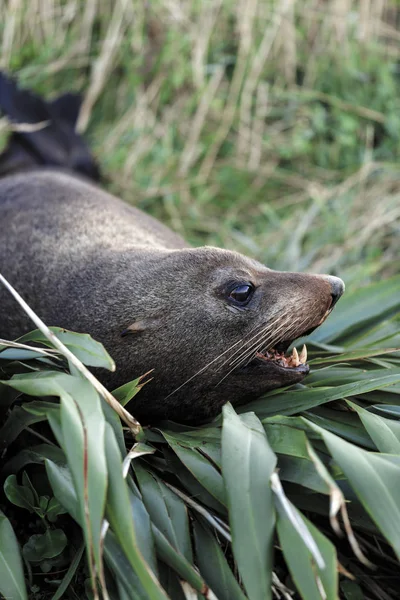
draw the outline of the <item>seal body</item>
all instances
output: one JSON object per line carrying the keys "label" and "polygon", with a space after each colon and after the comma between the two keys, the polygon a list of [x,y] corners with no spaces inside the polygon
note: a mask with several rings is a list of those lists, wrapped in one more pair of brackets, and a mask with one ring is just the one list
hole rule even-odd
{"label": "seal body", "polygon": [[[47,324],[87,333],[103,343],[116,362],[116,373],[99,373],[100,378],[112,389],[151,370],[152,378],[130,404],[131,413],[145,423],[167,418],[179,421],[197,421],[217,414],[225,402],[242,403],[273,388],[301,381],[309,369],[304,362],[285,358],[283,354],[293,340],[317,327],[326,317],[343,291],[343,282],[334,277],[272,271],[256,261],[235,252],[210,247],[192,248],[180,237],[151,217],[105,192],[92,183],[71,172],[36,165],[32,168],[0,179],[0,271]],[[32,329],[32,324],[7,291],[0,287],[0,334],[2,338],[14,339]]]}

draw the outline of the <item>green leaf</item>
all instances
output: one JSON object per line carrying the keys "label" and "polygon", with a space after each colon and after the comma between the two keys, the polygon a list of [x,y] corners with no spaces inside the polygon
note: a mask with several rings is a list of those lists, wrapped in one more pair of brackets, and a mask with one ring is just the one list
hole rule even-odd
{"label": "green leaf", "polygon": [[[299,592],[304,600],[320,600],[325,596],[327,600],[336,600],[338,596],[338,589],[336,552],[333,544],[292,505],[292,509],[304,523],[314,540],[324,560],[325,568],[320,568],[315,562],[309,549],[304,543],[303,538],[293,526],[286,513],[278,508],[277,529],[280,544],[289,570]],[[321,587],[324,591],[324,596],[321,592]]]}
{"label": "green leaf", "polygon": [[341,363],[356,361],[377,356],[381,356],[387,354],[392,354],[400,350],[397,348],[360,348],[362,349],[342,353],[335,355],[317,357],[309,361],[310,366],[314,367],[315,365]]}
{"label": "green leaf", "polygon": [[0,509],[0,593],[5,599],[20,600],[27,600],[28,596],[26,590],[21,557],[18,543],[11,525],[4,513]]}
{"label": "green leaf", "polygon": [[183,486],[189,493],[189,494],[207,507],[215,511],[220,514],[226,514],[226,508],[212,495],[205,489],[179,459],[175,453],[168,447],[163,449],[163,453],[167,460],[168,464],[175,475],[181,482]]}
{"label": "green leaf", "polygon": [[32,535],[24,546],[22,551],[24,556],[27,561],[35,563],[35,562],[39,562],[47,558],[53,558],[59,555],[63,551],[67,544],[68,540],[64,532],[60,529],[47,529],[45,533]]}
{"label": "green leaf", "polygon": [[362,449],[311,423],[310,426],[320,434],[334,459],[340,466],[365,509],[392,546],[397,556],[400,557],[400,466],[388,461],[384,457]]}
{"label": "green leaf", "polygon": [[131,515],[133,519],[135,533],[137,542],[140,552],[152,571],[156,574],[158,573],[158,567],[151,521],[147,510],[140,495],[136,490],[132,492],[132,487],[136,486],[129,474],[126,479],[128,486],[128,490],[130,501]]}
{"label": "green leaf", "polygon": [[19,436],[24,429],[36,423],[46,420],[46,415],[41,415],[39,416],[26,411],[24,406],[16,406],[12,409],[11,413],[0,431],[0,443],[2,447],[7,447]]}
{"label": "green leaf", "polygon": [[[175,572],[167,565],[160,561],[159,569],[160,571],[160,581],[162,585],[168,594],[171,599],[178,600],[188,600],[183,590],[179,579]],[[196,594],[196,600],[197,600],[198,596]]]}
{"label": "green leaf", "polygon": [[101,408],[100,397],[89,382],[81,378],[65,375],[61,375],[54,383],[53,392],[61,397],[61,425],[64,450],[77,492],[87,545],[87,551],[93,556],[99,569],[102,561],[100,551],[101,528],[104,515],[107,483],[107,471],[104,448],[104,434],[105,420]]}
{"label": "green leaf", "polygon": [[18,506],[26,509],[30,512],[35,512],[35,500],[34,495],[31,489],[27,486],[18,484],[17,479],[15,475],[10,475],[6,480],[4,484],[4,491],[9,501]]}
{"label": "green leaf", "polygon": [[143,386],[144,385],[139,383],[142,379],[142,377],[137,378],[137,379],[130,381],[116,389],[112,392],[113,396],[119,401],[122,406],[126,406],[126,404],[136,396]]}
{"label": "green leaf", "polygon": [[232,536],[232,548],[249,600],[265,600],[271,597],[273,538],[275,519],[274,503],[269,479],[276,466],[276,458],[268,443],[263,426],[254,414],[247,414],[240,418],[228,403],[223,409],[222,452],[223,478],[225,482]]}
{"label": "green leaf", "polygon": [[[50,327],[51,330],[64,345],[85,365],[95,367],[102,367],[111,371],[115,371],[115,364],[113,360],[106,351],[102,344],[96,341],[88,334],[76,333],[57,327]],[[34,342],[39,342],[48,347],[52,347],[51,343],[43,334],[39,329],[22,336],[18,341],[25,343],[29,341]]]}
{"label": "green leaf", "polygon": [[329,494],[329,488],[317,472],[314,464],[309,457],[305,458],[299,458],[291,456],[279,455],[278,460],[279,476],[281,480],[299,484],[305,487],[323,494]]}
{"label": "green leaf", "polygon": [[45,461],[46,471],[51,487],[56,498],[72,517],[82,528],[81,515],[79,509],[77,494],[73,482],[70,470],[66,467],[59,466],[47,458]]}
{"label": "green leaf", "polygon": [[169,445],[181,461],[204,488],[222,504],[226,506],[226,499],[224,485],[222,477],[212,463],[195,449],[186,447],[176,442],[172,435],[162,431],[163,434]]}
{"label": "green leaf", "polygon": [[186,560],[184,556],[176,551],[163,534],[154,526],[152,528],[158,556],[177,573],[179,574],[182,579],[186,581],[196,590],[200,593],[204,594],[206,590],[206,585],[194,566]]}
{"label": "green leaf", "polygon": [[154,475],[146,471],[140,464],[136,463],[135,470],[143,500],[151,519],[154,524],[165,536],[173,547],[178,551],[190,562],[193,560],[192,553],[189,530],[188,516],[186,507],[182,500],[176,495],[161,481]]}
{"label": "green leaf", "polygon": [[391,454],[400,454],[400,422],[379,416],[362,408],[356,404],[348,401],[348,404],[356,411],[369,434],[376,445],[380,452]]}
{"label": "green leaf", "polygon": [[197,561],[200,571],[206,582],[211,588],[219,600],[246,600],[246,599],[230,568],[222,550],[216,539],[210,532],[208,528],[204,527],[196,520],[194,523],[194,531]]}
{"label": "green leaf", "polygon": [[14,456],[6,463],[2,469],[2,474],[16,473],[28,464],[44,464],[46,458],[53,460],[56,463],[61,465],[66,464],[66,459],[63,451],[57,446],[44,443],[37,445],[28,447]]}
{"label": "green leaf", "polygon": [[55,497],[51,497],[49,501],[47,506],[45,515],[50,522],[55,522],[57,518],[60,514],[64,514],[67,512],[66,510]]}
{"label": "green leaf", "polygon": [[274,395],[270,397],[266,396],[259,400],[254,401],[238,408],[238,412],[254,411],[260,419],[274,415],[290,415],[298,413],[331,401],[365,393],[400,383],[400,369],[390,369],[383,372],[387,374],[377,376],[371,371],[369,380],[363,381],[359,381],[335,387],[293,390]]}
{"label": "green leaf", "polygon": [[161,599],[168,600],[166,596],[154,574],[144,560],[138,546],[132,518],[127,508],[129,505],[129,498],[127,486],[122,474],[122,462],[121,457],[113,431],[110,425],[106,423],[106,453],[109,477],[109,482],[107,498],[107,516],[113,530],[117,539],[125,553],[144,589],[152,600]]}
{"label": "green leaf", "polygon": [[83,542],[75,554],[70,564],[68,569],[63,578],[56,592],[50,600],[60,600],[68,588],[68,587],[76,573],[78,567],[82,558],[85,548],[86,547]]}

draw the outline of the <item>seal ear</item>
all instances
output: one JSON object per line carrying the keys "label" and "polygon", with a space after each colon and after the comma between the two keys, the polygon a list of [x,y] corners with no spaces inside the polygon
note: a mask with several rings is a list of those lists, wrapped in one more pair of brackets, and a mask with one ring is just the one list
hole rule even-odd
{"label": "seal ear", "polygon": [[161,323],[161,316],[156,316],[154,317],[146,317],[142,319],[135,321],[130,325],[123,331],[122,330],[121,336],[124,337],[131,334],[135,334],[140,333],[149,329],[154,329],[160,327]]}

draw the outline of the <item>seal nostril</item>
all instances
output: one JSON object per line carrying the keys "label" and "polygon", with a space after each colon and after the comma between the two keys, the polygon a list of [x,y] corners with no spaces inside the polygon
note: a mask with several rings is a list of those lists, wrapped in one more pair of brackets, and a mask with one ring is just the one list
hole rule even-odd
{"label": "seal nostril", "polygon": [[330,309],[332,309],[335,305],[339,299],[341,295],[331,293],[331,302]]}
{"label": "seal nostril", "polygon": [[340,278],[332,276],[327,277],[327,278],[331,286],[331,304],[330,308],[332,309],[342,295],[344,291],[345,287],[343,282]]}

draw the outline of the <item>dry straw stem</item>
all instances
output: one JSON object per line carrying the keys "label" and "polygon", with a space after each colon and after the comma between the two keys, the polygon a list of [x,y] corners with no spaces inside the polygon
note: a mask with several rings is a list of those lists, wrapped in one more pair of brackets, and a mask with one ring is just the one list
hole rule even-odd
{"label": "dry straw stem", "polygon": [[112,69],[116,54],[122,42],[124,33],[132,17],[131,4],[129,0],[117,0],[114,9],[111,20],[100,54],[93,64],[90,84],[81,108],[76,128],[79,133],[83,133],[86,129],[89,121],[91,112],[94,105],[105,85]]}
{"label": "dry straw stem", "polygon": [[112,395],[94,376],[83,364],[55,335],[44,323],[28,305],[10,283],[6,279],[0,272],[0,281],[9,291],[38,328],[46,337],[59,351],[62,355],[74,365],[77,369],[93,386],[100,395],[117,413],[123,421],[127,424],[134,436],[138,435],[141,430],[140,424]]}
{"label": "dry straw stem", "polygon": [[26,344],[19,343],[17,342],[0,339],[0,346],[4,346],[12,348],[24,349],[36,352],[39,354],[53,358],[58,358],[53,355],[56,353],[58,353],[58,351],[54,349],[46,349],[30,346]]}

